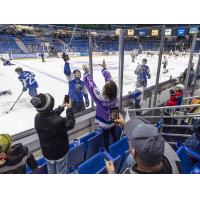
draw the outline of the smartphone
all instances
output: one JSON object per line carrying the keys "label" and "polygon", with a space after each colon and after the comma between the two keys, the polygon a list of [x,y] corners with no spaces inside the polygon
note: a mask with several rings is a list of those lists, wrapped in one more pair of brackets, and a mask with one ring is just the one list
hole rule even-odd
{"label": "smartphone", "polygon": [[113,124],[115,120],[118,119],[119,119],[119,107],[114,107],[113,109],[112,107],[110,113],[111,117],[111,121]]}
{"label": "smartphone", "polygon": [[65,103],[69,103],[69,95],[65,95],[64,100]]}

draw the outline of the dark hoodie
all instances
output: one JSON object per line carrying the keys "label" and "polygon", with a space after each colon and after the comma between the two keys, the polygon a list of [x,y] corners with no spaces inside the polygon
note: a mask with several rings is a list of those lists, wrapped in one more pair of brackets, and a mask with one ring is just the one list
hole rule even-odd
{"label": "dark hoodie", "polygon": [[31,169],[35,169],[38,165],[32,154],[32,153],[29,152],[27,147],[19,143],[12,146],[11,150],[10,150],[6,153],[6,157],[5,162],[4,164],[0,166],[0,174],[25,174],[26,172],[26,163]]}

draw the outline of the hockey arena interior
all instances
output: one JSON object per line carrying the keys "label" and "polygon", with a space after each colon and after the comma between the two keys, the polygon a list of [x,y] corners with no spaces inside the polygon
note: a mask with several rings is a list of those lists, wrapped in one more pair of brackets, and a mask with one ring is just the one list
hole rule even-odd
{"label": "hockey arena interior", "polygon": [[200,174],[200,35],[199,31],[200,25],[170,25],[108,24],[104,25],[54,24],[1,24],[0,30],[0,174]]}

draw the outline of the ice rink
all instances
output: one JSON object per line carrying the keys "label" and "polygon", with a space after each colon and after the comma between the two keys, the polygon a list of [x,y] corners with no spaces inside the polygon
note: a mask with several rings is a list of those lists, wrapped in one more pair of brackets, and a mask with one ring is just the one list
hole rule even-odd
{"label": "ice rink", "polygon": [[[62,103],[64,95],[68,92],[68,84],[65,76],[63,72],[64,63],[61,58],[47,58],[45,63],[42,63],[40,59],[29,59],[17,60],[11,61],[16,65],[10,66],[4,66],[0,62],[0,91],[9,89],[14,93],[11,95],[6,95],[0,96],[0,133],[9,133],[12,135],[34,127],[34,118],[36,111],[29,102],[31,98],[27,92],[24,93],[14,108],[9,114],[5,114],[16,100],[22,90],[22,85],[18,79],[18,75],[15,73],[14,69],[19,66],[28,71],[35,73],[37,82],[39,83],[38,93],[49,93],[53,95],[55,99],[55,107]],[[112,75],[114,80],[118,81],[118,66],[119,60],[118,56],[99,56],[97,57],[93,57],[93,70],[94,80],[101,89],[105,81],[104,80],[101,74],[101,68],[98,64],[105,58],[106,64]],[[139,62],[140,63],[145,56],[141,55],[137,58],[135,63],[132,63],[130,55],[125,55],[123,94],[124,95],[128,93],[128,91],[134,91],[136,79],[134,72]],[[172,76],[173,78],[180,75],[188,65],[189,58],[188,56],[184,58],[168,58],[168,67],[169,72],[163,75],[163,69],[161,70],[160,81],[161,82],[168,80]],[[147,57],[148,61],[147,64],[150,68],[151,78],[148,82],[148,87],[155,84],[158,61],[158,55],[153,57]],[[88,64],[90,58],[86,57],[75,57],[70,59],[72,72],[75,69],[81,69],[83,64]],[[196,68],[197,61],[197,57],[194,57],[193,61]]]}

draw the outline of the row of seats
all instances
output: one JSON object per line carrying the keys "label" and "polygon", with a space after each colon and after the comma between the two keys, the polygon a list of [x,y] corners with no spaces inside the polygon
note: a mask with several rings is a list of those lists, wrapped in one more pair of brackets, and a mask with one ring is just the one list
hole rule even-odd
{"label": "row of seats", "polygon": [[[108,160],[112,160],[116,169],[116,173],[121,173],[125,170],[126,166],[126,161],[129,154],[129,148],[127,139],[124,135],[121,139],[114,143],[110,142],[109,151],[107,152],[104,147],[103,142],[103,135],[102,130],[97,130],[97,131],[90,133],[86,136],[82,137],[78,140],[74,140],[70,145],[68,155],[68,173],[91,174],[103,174],[107,173],[105,161]],[[182,170],[184,174],[192,173],[199,174],[200,172],[200,154],[195,152],[181,144],[178,144],[178,148],[176,152],[180,159],[181,160]],[[40,174],[46,174],[47,172],[46,160],[42,157],[36,161],[40,167]],[[27,173],[34,173],[28,167],[27,168]],[[121,129],[117,129],[117,134],[121,135]]]}
{"label": "row of seats", "polygon": [[[68,159],[68,172],[70,173],[74,173],[74,171],[76,171],[78,166],[84,162],[88,160],[100,151],[100,149],[104,149],[103,134],[101,129],[98,130],[93,132],[85,136],[80,138],[79,140],[75,140],[71,143],[69,144]],[[40,158],[38,161],[39,166],[43,166],[45,164],[45,160],[44,158]],[[122,131],[120,127],[119,126],[116,130],[116,134],[120,137]],[[32,173],[31,171],[27,166],[27,173]],[[112,141],[110,141],[110,144],[112,144]]]}
{"label": "row of seats", "polygon": [[[18,46],[15,41],[15,37],[10,35],[0,35],[0,53],[10,52],[15,53],[23,53],[23,52]],[[70,40],[71,41],[70,48],[74,51],[79,52],[87,52],[88,50],[88,38],[84,39],[80,37],[76,38],[75,36],[72,41],[71,40],[71,38],[67,38],[62,40],[66,43],[66,45],[70,43]],[[27,48],[30,53],[33,52],[39,52],[43,51],[43,47],[41,42],[39,38],[28,36],[22,36],[20,38]],[[98,39],[93,40],[94,45],[93,50],[100,51],[118,51],[118,41],[105,40],[98,41]],[[58,51],[64,51],[64,46],[63,44],[59,42],[59,40],[49,36],[50,37],[44,37],[44,41],[49,42],[54,49]],[[140,42],[142,46],[143,50],[154,50],[158,49],[160,45],[160,41],[154,40],[156,41],[146,41]],[[138,49],[139,47],[139,43],[138,41],[125,41],[125,51],[130,51],[134,49]],[[165,46],[170,45],[174,45],[174,41],[165,41]],[[196,46],[196,50],[197,52],[200,48],[200,42],[198,41],[197,40]]]}

